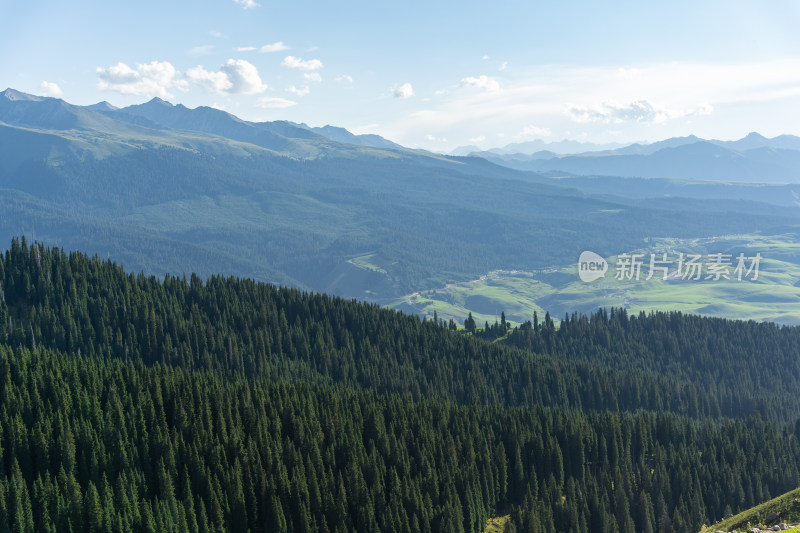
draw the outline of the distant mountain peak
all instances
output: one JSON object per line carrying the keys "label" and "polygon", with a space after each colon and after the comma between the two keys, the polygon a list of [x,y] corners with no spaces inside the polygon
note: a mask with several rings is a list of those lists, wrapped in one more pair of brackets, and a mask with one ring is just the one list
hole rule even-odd
{"label": "distant mountain peak", "polygon": [[297,127],[322,136],[333,141],[384,149],[405,149],[404,147],[375,134],[362,134],[356,135],[344,128],[330,125],[326,125],[321,127],[312,127],[304,123],[297,123],[289,121],[279,121],[293,127]]}
{"label": "distant mountain peak", "polygon": [[766,140],[766,137],[756,132],[751,132],[743,139],[756,140],[762,140],[762,139]]}
{"label": "distant mountain peak", "polygon": [[161,105],[169,107],[174,107],[173,104],[158,97],[155,97],[146,103],[149,104]]}
{"label": "distant mountain peak", "polygon": [[12,101],[40,101],[44,99],[41,97],[22,92],[11,88],[8,88],[0,94],[6,99]]}
{"label": "distant mountain peak", "polygon": [[115,111],[119,109],[119,108],[113,105],[106,101],[102,101],[92,105],[84,106],[87,109],[95,111]]}
{"label": "distant mountain peak", "polygon": [[467,145],[465,146],[460,146],[450,151],[447,155],[462,156],[466,156],[472,153],[479,152],[483,151],[476,145]]}

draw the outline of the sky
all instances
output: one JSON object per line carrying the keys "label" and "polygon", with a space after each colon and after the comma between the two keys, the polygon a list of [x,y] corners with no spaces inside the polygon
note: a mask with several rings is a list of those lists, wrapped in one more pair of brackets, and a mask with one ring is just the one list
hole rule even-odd
{"label": "sky", "polygon": [[433,2],[220,0],[120,1],[77,0],[72,2],[0,0],[0,87],[61,98],[73,104],[88,105],[104,100],[121,108],[157,97],[189,107],[214,106],[251,121],[291,120],[315,126],[336,125],[357,133],[376,133],[403,145],[444,152],[469,144],[485,149],[538,139],[551,142],[567,139],[597,143],[651,142],[689,134],[730,141],[755,131],[769,137],[800,133],[800,1],[747,1],[597,2],[441,1]]}

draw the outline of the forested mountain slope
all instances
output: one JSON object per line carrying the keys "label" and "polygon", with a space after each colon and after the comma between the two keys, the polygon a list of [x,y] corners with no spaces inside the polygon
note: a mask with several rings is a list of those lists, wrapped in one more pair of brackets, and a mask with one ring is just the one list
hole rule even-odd
{"label": "forested mountain slope", "polygon": [[290,377],[369,388],[382,392],[410,393],[415,397],[443,397],[459,402],[518,406],[540,404],[564,407],[619,410],[664,409],[693,416],[745,416],[755,412],[779,419],[792,418],[800,409],[800,401],[774,394],[800,386],[800,363],[795,356],[800,346],[800,328],[779,327],[769,324],[743,323],[670,314],[629,318],[623,310],[570,320],[557,332],[549,318],[535,328],[529,324],[512,333],[508,342],[534,351],[525,351],[452,332],[437,324],[370,305],[234,278],[211,277],[205,284],[197,277],[164,279],[130,274],[108,261],[28,243],[14,239],[2,266],[3,303],[0,307],[1,339],[13,346],[40,346],[92,356],[141,359],[147,365],[164,364],[274,380]]}
{"label": "forested mountain slope", "polygon": [[[733,323],[670,314],[633,318],[619,312],[572,320],[561,331],[536,324],[527,334],[543,355],[480,340],[429,322],[369,305],[231,278],[158,279],[126,273],[114,263],[15,240],[0,263],[2,331],[0,338],[0,525],[15,531],[53,530],[406,531],[480,531],[490,513],[510,510],[516,531],[685,531],[794,487],[800,478],[800,447],[794,430],[799,408],[791,399],[769,394],[769,374],[782,367],[787,388],[796,372],[797,328]],[[725,362],[730,346],[715,341],[736,332],[738,344],[760,346],[761,367],[751,366],[753,387],[742,391],[736,378],[721,371],[715,384],[700,382],[711,366],[696,353],[676,358],[673,372],[660,356],[659,343],[676,355],[691,342],[669,338],[692,335]]]}
{"label": "forested mountain slope", "polygon": [[711,518],[787,490],[798,481],[798,440],[761,421],[700,422],[670,414],[620,414],[549,410],[538,406],[522,410],[470,406],[348,389],[236,378],[224,380],[213,374],[131,362],[98,360],[38,350],[0,348],[3,432],[0,477],[0,523],[16,531],[52,530],[97,531],[214,531],[480,531],[492,509],[511,505],[517,530],[572,531],[689,531]]}
{"label": "forested mountain slope", "polygon": [[[793,395],[800,383],[800,328],[753,321],[737,321],[688,315],[678,312],[629,315],[622,309],[601,310],[589,316],[573,314],[564,317],[558,330],[526,324],[514,330],[506,341],[510,345],[572,361],[591,362],[619,370],[653,372],[705,386],[709,392],[722,383],[734,390],[768,390],[775,396],[784,399]],[[794,417],[794,410],[786,411]]]}

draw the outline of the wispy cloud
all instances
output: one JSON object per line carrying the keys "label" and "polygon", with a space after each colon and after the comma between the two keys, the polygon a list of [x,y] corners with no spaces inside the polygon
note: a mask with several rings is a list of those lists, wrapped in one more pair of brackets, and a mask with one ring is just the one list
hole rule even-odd
{"label": "wispy cloud", "polygon": [[43,95],[48,96],[55,97],[59,97],[63,96],[63,92],[59,86],[53,82],[43,81],[40,85],[40,89]]}
{"label": "wispy cloud", "polygon": [[534,125],[526,125],[516,136],[516,138],[524,139],[527,138],[537,138],[548,137],[552,134],[550,129],[545,127],[538,127]]}
{"label": "wispy cloud", "polygon": [[257,107],[266,108],[286,108],[291,107],[298,104],[296,102],[288,99],[277,97],[261,97],[256,104]]}
{"label": "wispy cloud", "polygon": [[186,73],[187,78],[199,85],[209,92],[223,94],[227,93],[250,94],[257,94],[267,90],[267,85],[263,83],[255,66],[247,61],[240,59],[229,59],[225,64],[221,65],[218,71],[214,72],[208,71],[201,66],[191,68]]}
{"label": "wispy cloud", "polygon": [[625,122],[642,122],[663,123],[669,120],[688,116],[703,115],[710,115],[713,111],[713,106],[705,102],[695,107],[678,109],[674,108],[670,109],[663,105],[653,103],[647,100],[640,100],[623,104],[613,102],[605,102],[597,106],[587,107],[567,104],[565,113],[576,123],[599,122],[609,124],[613,123],[617,124]]}
{"label": "wispy cloud", "polygon": [[290,92],[300,97],[304,96],[310,93],[310,87],[306,86],[298,88],[293,85],[286,88],[287,92]]}
{"label": "wispy cloud", "polygon": [[270,44],[264,45],[258,50],[262,53],[269,53],[287,50],[290,48],[281,41]]}
{"label": "wispy cloud", "polygon": [[287,68],[305,71],[314,71],[323,67],[323,63],[319,59],[304,60],[300,58],[292,56],[286,56],[280,65]]}
{"label": "wispy cloud", "polygon": [[245,9],[250,9],[261,6],[259,4],[253,0],[234,0],[235,3],[239,5]]}
{"label": "wispy cloud", "polygon": [[235,50],[239,52],[245,52],[254,51],[258,49],[258,48],[250,46],[245,46],[247,47],[237,47]]}
{"label": "wispy cloud", "polygon": [[579,123],[592,122],[617,123],[628,121],[665,121],[669,114],[663,110],[657,110],[654,104],[645,99],[625,104],[611,103],[605,103],[593,107],[589,107],[567,104],[566,113],[572,120]]}
{"label": "wispy cloud", "polygon": [[464,77],[460,82],[461,87],[476,88],[482,89],[488,91],[496,91],[500,90],[499,82],[484,75],[477,77]]}
{"label": "wispy cloud", "polygon": [[405,83],[395,88],[393,92],[395,98],[406,99],[410,98],[414,95],[413,86],[409,83]]}
{"label": "wispy cloud", "polygon": [[319,83],[322,82],[322,75],[317,72],[308,72],[304,73],[304,79],[309,82]]}
{"label": "wispy cloud", "polygon": [[351,76],[347,75],[339,75],[334,78],[335,81],[340,82],[345,82],[351,84],[352,84],[354,80]]}
{"label": "wispy cloud", "polygon": [[135,69],[120,61],[115,65],[105,68],[98,67],[96,71],[99,79],[98,88],[105,91],[114,91],[123,94],[134,95],[157,96],[163,98],[169,98],[175,96],[168,91],[173,88],[180,90],[186,90],[188,84],[183,80],[177,78],[178,73],[171,63],[154,61],[147,64],[138,64]]}
{"label": "wispy cloud", "polygon": [[[615,136],[634,140],[662,138],[672,135],[685,135],[687,126],[700,135],[715,128],[706,117],[712,115],[716,124],[722,123],[738,129],[763,127],[756,124],[747,125],[741,113],[742,106],[775,110],[784,101],[789,109],[800,95],[800,59],[784,59],[761,62],[732,64],[696,63],[666,63],[618,67],[582,67],[543,65],[524,71],[517,65],[513,81],[501,81],[488,76],[465,77],[459,81],[460,90],[450,90],[418,108],[383,123],[383,134],[402,142],[413,143],[409,132],[415,132],[421,140],[428,131],[461,143],[490,131],[497,137],[503,132],[509,137],[537,135],[550,131],[550,136],[587,134],[597,139]],[[574,132],[575,124],[580,124],[580,132]],[[463,138],[449,132],[460,131]],[[525,129],[532,125],[541,130]],[[765,115],[764,124],[770,124]]]}

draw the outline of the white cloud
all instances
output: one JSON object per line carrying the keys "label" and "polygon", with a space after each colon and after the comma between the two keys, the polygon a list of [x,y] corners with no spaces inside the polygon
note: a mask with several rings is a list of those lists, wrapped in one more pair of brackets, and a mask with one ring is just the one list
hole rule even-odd
{"label": "white cloud", "polygon": [[324,67],[321,61],[317,59],[305,60],[292,56],[286,56],[281,64],[283,67],[307,71],[314,71]]}
{"label": "white cloud", "polygon": [[257,107],[266,108],[287,108],[292,106],[297,105],[297,102],[287,99],[278,97],[261,97],[256,104]]}
{"label": "white cloud", "polygon": [[589,107],[571,104],[567,104],[566,109],[566,113],[574,122],[581,123],[593,122],[614,123],[619,123],[632,120],[641,122],[644,121],[655,121],[658,114],[654,105],[646,99],[628,103],[629,104],[603,103],[600,105]]}
{"label": "white cloud", "polygon": [[203,67],[198,65],[186,71],[186,77],[203,88],[208,92],[222,94],[232,89],[233,85],[225,72],[212,72],[206,71]]}
{"label": "white cloud", "polygon": [[626,122],[663,123],[673,119],[689,116],[702,115],[710,115],[713,111],[713,106],[707,103],[694,107],[681,109],[671,108],[645,100],[639,100],[624,104],[613,102],[605,102],[599,105],[590,107],[567,104],[566,113],[573,122],[582,123],[598,122],[608,124],[618,124]]}
{"label": "white cloud", "polygon": [[474,137],[469,139],[469,142],[474,143],[478,143],[482,142],[486,140],[486,136],[484,135],[480,135],[476,137]]}
{"label": "white cloud", "polygon": [[351,76],[347,75],[341,75],[334,78],[334,80],[338,82],[346,82],[351,84],[353,83],[353,79]]}
{"label": "white cloud", "polygon": [[267,89],[267,85],[263,83],[255,66],[247,61],[240,59],[239,60],[229,59],[224,65],[220,67],[220,71],[226,73],[233,86],[230,92],[246,94],[256,94],[262,92]]}
{"label": "white cloud", "polygon": [[239,47],[235,49],[236,51],[241,52],[246,52],[258,50],[257,49],[256,47],[248,46],[246,47]]}
{"label": "white cloud", "polygon": [[460,82],[461,87],[478,88],[488,91],[496,91],[500,90],[500,86],[497,81],[484,75],[477,77],[464,77]]}
{"label": "white cloud", "polygon": [[504,61],[499,68],[500,71],[504,71],[507,67],[508,65],[508,61]]}
{"label": "white cloud", "polygon": [[55,97],[59,97],[63,96],[63,92],[59,86],[53,82],[43,81],[40,85],[40,89],[43,95],[48,96]]}
{"label": "white cloud", "polygon": [[551,129],[544,127],[538,127],[534,125],[528,125],[523,128],[521,132],[516,135],[516,138],[538,138],[547,137],[551,136]]}
{"label": "white cloud", "polygon": [[250,9],[261,6],[259,4],[253,0],[234,0],[235,3],[241,6],[245,9]]}
{"label": "white cloud", "polygon": [[426,137],[427,141],[442,143],[447,142],[447,139],[443,137],[442,138],[438,138],[431,134],[427,134]]}
{"label": "white cloud", "polygon": [[409,83],[405,83],[394,89],[393,93],[395,98],[407,99],[413,96],[414,94],[412,85]]}
{"label": "white cloud", "polygon": [[217,30],[210,30],[209,33],[212,36],[216,38],[223,38],[225,37],[222,33]]}
{"label": "white cloud", "polygon": [[107,68],[98,67],[96,71],[99,79],[98,88],[105,91],[115,91],[122,94],[135,95],[157,96],[163,98],[175,96],[168,91],[173,88],[184,91],[187,85],[185,81],[176,78],[178,73],[171,63],[155,61],[147,64],[138,64],[136,70],[121,62]]}
{"label": "white cloud", "polygon": [[224,104],[220,104],[217,102],[213,102],[215,103],[212,103],[210,107],[211,107],[218,110],[225,111],[226,111],[226,107]]}
{"label": "white cloud", "polygon": [[290,48],[281,41],[280,41],[262,46],[259,50],[262,53],[270,53],[280,51],[288,50]]}
{"label": "white cloud", "polygon": [[308,72],[304,73],[304,79],[309,82],[319,83],[322,82],[322,76],[317,72]]}
{"label": "white cloud", "polygon": [[298,88],[293,85],[289,86],[286,90],[300,97],[304,96],[310,93],[310,87],[306,86],[299,88]]}
{"label": "white cloud", "polygon": [[222,94],[226,93],[249,94],[257,94],[267,90],[267,85],[263,83],[255,66],[245,60],[240,60],[229,59],[225,64],[221,65],[218,72],[210,72],[199,66],[190,69],[185,73],[188,78],[209,92]]}
{"label": "white cloud", "polygon": [[499,91],[480,90],[481,77],[466,78],[460,89],[447,88],[447,93],[436,92],[436,97],[426,104],[415,98],[420,105],[391,119],[381,120],[381,134],[403,144],[423,142],[428,131],[447,136],[452,143],[466,144],[467,139],[483,135],[498,142],[503,132],[509,141],[530,125],[551,130],[551,137],[561,136],[598,142],[652,140],[692,133],[708,138],[729,138],[755,131],[771,135],[786,133],[786,124],[800,123],[800,58],[757,62],[725,63],[682,63],[678,62],[592,67],[541,65],[525,70],[515,62],[513,80],[503,81]]}
{"label": "white cloud", "polygon": [[490,59],[488,55],[483,55],[482,58],[483,60],[487,60]]}

